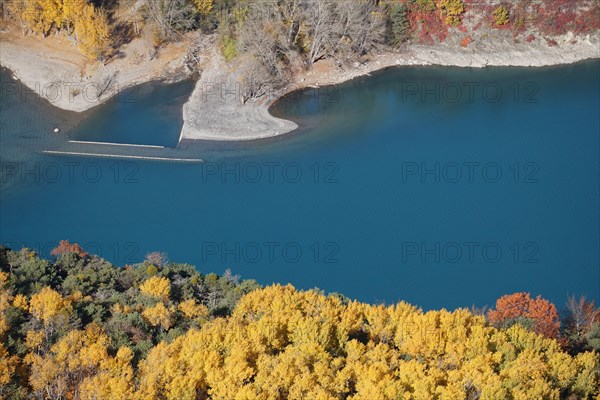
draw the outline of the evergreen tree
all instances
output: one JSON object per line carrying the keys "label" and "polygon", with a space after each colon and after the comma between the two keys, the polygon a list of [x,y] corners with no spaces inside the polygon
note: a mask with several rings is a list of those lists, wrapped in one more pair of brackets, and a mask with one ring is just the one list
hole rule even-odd
{"label": "evergreen tree", "polygon": [[394,46],[398,46],[402,43],[407,40],[409,36],[410,24],[407,13],[408,12],[406,4],[402,3],[395,3],[391,6],[390,13],[390,17],[391,41]]}

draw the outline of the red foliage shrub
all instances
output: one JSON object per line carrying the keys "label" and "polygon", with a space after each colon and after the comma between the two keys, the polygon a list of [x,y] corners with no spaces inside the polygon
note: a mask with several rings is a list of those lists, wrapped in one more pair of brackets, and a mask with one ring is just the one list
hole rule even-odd
{"label": "red foliage shrub", "polygon": [[553,47],[558,45],[558,44],[555,40],[551,39],[546,39],[547,41],[548,46],[549,46]]}
{"label": "red foliage shrub", "polygon": [[600,29],[600,2],[597,2],[587,10],[583,11],[581,14],[576,17],[574,24],[574,32],[577,34],[583,34],[593,32]]}
{"label": "red foliage shrub", "polygon": [[461,46],[463,47],[467,47],[472,41],[472,37],[469,35],[461,40]]}
{"label": "red foliage shrub", "polygon": [[[483,2],[476,0],[463,0],[465,5],[465,11],[462,24],[457,29],[466,35],[473,24],[472,31],[477,31],[484,23],[493,29],[510,30],[516,39],[530,29],[538,31],[540,35],[549,36],[559,35],[572,31],[577,34],[588,33],[600,29],[600,2],[584,0],[541,0],[537,3],[526,0],[490,2]],[[421,2],[429,6],[424,6],[410,0],[396,0],[407,5],[410,24],[410,31],[419,42],[429,44],[445,40],[448,35],[448,27],[439,9],[435,7],[434,2]],[[501,25],[496,24],[493,13],[500,4],[509,10],[510,19],[508,23]],[[536,39],[528,37],[527,41],[531,42]],[[555,45],[551,40],[548,45]]]}
{"label": "red foliage shrub", "polygon": [[531,34],[527,36],[526,41],[529,43],[533,42],[536,38],[535,35]]}
{"label": "red foliage shrub", "polygon": [[582,0],[543,0],[543,6],[534,6],[534,12],[532,15],[534,24],[543,34],[550,35],[559,35],[575,29],[575,22],[578,10],[582,9]]}
{"label": "red foliage shrub", "polygon": [[52,250],[50,254],[56,257],[64,254],[71,253],[75,254],[82,258],[88,257],[90,255],[83,250],[79,244],[75,243],[71,244],[68,240],[61,240],[58,246]]}
{"label": "red foliage shrub", "polygon": [[446,40],[448,33],[448,28],[442,19],[441,16],[437,10],[422,10],[415,6],[410,6],[408,14],[411,28],[411,32],[417,33],[420,42],[429,45],[434,44],[436,40],[441,41]]}

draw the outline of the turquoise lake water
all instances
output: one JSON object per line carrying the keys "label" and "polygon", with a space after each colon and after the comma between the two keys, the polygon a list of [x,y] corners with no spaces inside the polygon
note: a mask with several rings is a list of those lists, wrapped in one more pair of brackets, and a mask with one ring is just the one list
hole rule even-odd
{"label": "turquoise lake water", "polygon": [[[3,191],[0,195],[0,241],[12,247],[31,246],[46,254],[61,239],[72,240],[120,265],[142,261],[148,251],[164,250],[172,261],[193,263],[201,272],[232,272],[265,284],[287,281],[300,288],[316,287],[365,301],[393,303],[401,299],[428,308],[492,305],[503,294],[524,290],[548,298],[561,307],[569,294],[586,295],[600,302],[600,61],[537,69],[517,68],[466,69],[431,67],[403,67],[385,71],[332,88],[312,89],[283,98],[272,109],[273,114],[298,121],[302,128],[284,137],[245,143],[181,143],[178,154],[206,159],[204,165],[41,155],[42,149],[64,150],[66,138],[173,146],[182,123],[180,106],[194,85],[191,81],[169,86],[150,84],[137,89],[135,102],[113,102],[81,115],[59,111],[43,103],[3,93],[0,118]],[[14,84],[6,72],[0,73],[4,86]],[[65,127],[60,136],[50,133],[54,126]]]}

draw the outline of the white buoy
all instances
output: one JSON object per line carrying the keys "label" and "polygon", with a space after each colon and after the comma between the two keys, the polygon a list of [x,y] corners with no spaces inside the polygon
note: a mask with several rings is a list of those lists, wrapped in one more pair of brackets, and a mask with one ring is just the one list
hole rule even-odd
{"label": "white buoy", "polygon": [[54,133],[59,133],[60,131],[60,129],[58,128],[54,128]]}

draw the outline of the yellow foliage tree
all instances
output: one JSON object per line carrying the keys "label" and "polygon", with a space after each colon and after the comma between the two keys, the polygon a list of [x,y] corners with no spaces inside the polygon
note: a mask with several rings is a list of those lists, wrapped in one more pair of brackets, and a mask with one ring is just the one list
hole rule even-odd
{"label": "yellow foliage tree", "polygon": [[142,312],[142,316],[153,326],[160,326],[164,330],[168,330],[172,326],[173,322],[173,310],[167,307],[161,302],[152,307],[146,309]]}
{"label": "yellow foliage tree", "polygon": [[60,29],[63,21],[62,18],[62,0],[25,0],[16,12],[20,12],[20,19],[26,26],[34,32],[41,34],[45,37],[50,33],[53,28]]}
{"label": "yellow foliage tree", "polygon": [[197,304],[194,299],[190,299],[179,303],[178,308],[186,318],[190,319],[194,319],[202,317],[208,317],[209,311],[207,307],[201,304]]}
{"label": "yellow foliage tree", "polygon": [[493,15],[496,25],[500,26],[503,25],[507,24],[509,21],[509,12],[504,6],[500,5],[498,7],[494,9],[493,14]]}
{"label": "yellow foliage tree", "polygon": [[2,342],[0,342],[0,394],[3,386],[8,384],[11,380],[15,373],[20,361],[19,357],[15,355],[10,355]]}
{"label": "yellow foliage tree", "polygon": [[40,320],[47,325],[60,316],[68,316],[72,311],[71,302],[62,297],[61,294],[48,287],[45,287],[39,292],[31,297],[29,308],[30,313],[36,318]]}
{"label": "yellow foliage tree", "polygon": [[163,300],[165,302],[169,300],[170,290],[170,282],[168,278],[155,276],[150,278],[141,284],[139,288],[142,293],[151,297]]}
{"label": "yellow foliage tree", "polygon": [[104,58],[110,54],[110,47],[111,43],[110,38],[111,33],[106,14],[103,10],[96,9],[92,4],[86,4],[79,15],[75,15],[75,27],[74,32],[78,42],[78,47],[83,54],[90,58],[100,60]]}
{"label": "yellow foliage tree", "polygon": [[6,313],[11,305],[13,298],[10,292],[6,287],[6,283],[9,275],[0,271],[0,340],[9,328],[8,320],[6,316]]}
{"label": "yellow foliage tree", "polygon": [[465,10],[464,3],[462,0],[438,0],[438,6],[446,23],[451,26],[458,26],[461,21],[461,17]]}
{"label": "yellow foliage tree", "polygon": [[193,0],[195,6],[199,13],[203,16],[209,15],[213,8],[213,0]]}
{"label": "yellow foliage tree", "polygon": [[35,351],[41,347],[44,341],[44,332],[42,331],[29,330],[26,335],[25,342],[26,347],[31,350]]}
{"label": "yellow foliage tree", "polygon": [[86,0],[22,0],[9,3],[9,11],[18,17],[22,25],[33,32],[41,34],[45,37],[53,31],[58,31],[65,28],[69,34],[74,33],[77,40],[80,51],[89,58],[101,60],[110,54],[111,48],[111,32],[106,13],[102,10],[96,8]]}
{"label": "yellow foliage tree", "polygon": [[8,319],[6,314],[11,305],[11,301],[13,300],[11,293],[6,287],[6,283],[9,275],[0,271],[0,397],[3,386],[9,383],[14,375],[20,360],[18,356],[14,355],[11,356],[4,345],[5,335],[9,328]]}
{"label": "yellow foliage tree", "polygon": [[131,363],[133,357],[133,353],[131,349],[127,347],[121,347],[117,352],[114,358],[104,358],[99,365],[99,370],[95,375],[84,378],[79,386],[80,400],[102,400],[125,399],[132,399],[134,395],[133,376],[133,370]]}
{"label": "yellow foliage tree", "polygon": [[17,294],[14,298],[12,304],[14,307],[27,311],[29,307],[27,297],[21,294]]}
{"label": "yellow foliage tree", "polygon": [[[78,398],[83,391],[80,386],[87,378],[91,378],[105,365],[111,360],[108,354],[109,339],[96,324],[90,324],[84,331],[74,330],[69,332],[50,348],[50,351],[43,355],[29,353],[24,359],[30,366],[29,382],[34,392],[44,398]],[[84,388],[89,390],[89,385]]]}
{"label": "yellow foliage tree", "polygon": [[63,6],[63,25],[69,33],[72,33],[77,23],[82,20],[82,15],[83,11],[87,4],[86,0],[65,0]]}

